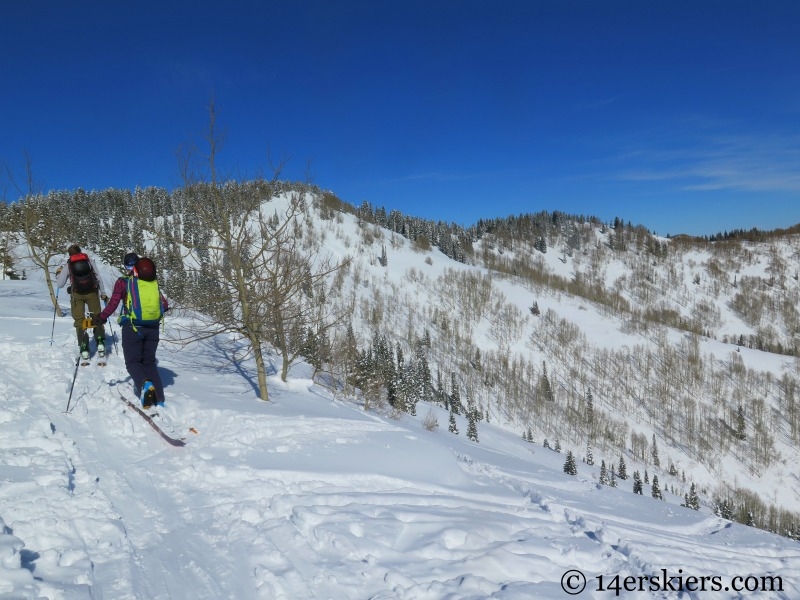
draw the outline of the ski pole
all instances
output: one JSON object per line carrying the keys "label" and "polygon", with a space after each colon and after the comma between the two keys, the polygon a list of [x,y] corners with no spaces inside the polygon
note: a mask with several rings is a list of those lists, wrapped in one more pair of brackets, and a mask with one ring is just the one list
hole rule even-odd
{"label": "ski pole", "polygon": [[79,354],[76,360],[75,369],[70,390],[67,406],[65,410],[65,414],[69,412],[69,407],[73,393],[77,374],[80,363],[81,358]]}
{"label": "ski pole", "polygon": [[50,346],[52,346],[54,342],[54,326],[55,322],[56,314],[58,310],[58,294],[60,288],[56,288],[56,292],[55,296],[56,300],[54,310],[53,322],[52,324],[51,333]]}
{"label": "ski pole", "polygon": [[[117,341],[113,328],[113,324],[112,326],[110,319],[107,322],[109,326],[114,344],[114,350],[115,354],[118,354]],[[107,306],[107,302],[103,302],[103,308],[104,310]]]}

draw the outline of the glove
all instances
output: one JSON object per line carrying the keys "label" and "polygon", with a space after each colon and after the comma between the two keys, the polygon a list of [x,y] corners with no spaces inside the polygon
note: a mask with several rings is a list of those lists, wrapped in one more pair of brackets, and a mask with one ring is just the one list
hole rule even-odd
{"label": "glove", "polygon": [[101,300],[105,303],[107,303],[109,298],[108,297],[107,295],[103,293],[103,294],[100,295]]}
{"label": "glove", "polygon": [[73,287],[69,286],[66,288],[67,294],[71,294],[72,292],[72,288]]}
{"label": "glove", "polygon": [[93,315],[92,318],[92,326],[95,327],[101,326],[106,324],[107,320],[102,318],[100,315]]}

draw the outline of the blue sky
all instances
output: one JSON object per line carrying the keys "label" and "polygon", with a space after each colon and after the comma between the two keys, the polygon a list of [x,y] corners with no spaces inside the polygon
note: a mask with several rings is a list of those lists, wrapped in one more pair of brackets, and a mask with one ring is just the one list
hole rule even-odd
{"label": "blue sky", "polygon": [[[180,185],[176,151],[190,140],[202,141],[212,97],[227,137],[219,162],[234,177],[251,177],[270,170],[270,159],[289,158],[283,177],[303,180],[309,171],[313,182],[355,205],[365,201],[416,216],[470,224],[475,220],[543,210],[625,219],[663,234],[708,234],[731,229],[788,227],[800,220],[800,2],[717,0],[438,0],[393,2],[380,0],[209,2],[199,1],[33,0],[0,7],[0,39],[5,57],[0,66],[0,160],[20,176],[28,154],[40,190]],[[19,195],[4,181],[5,199],[14,201]]]}

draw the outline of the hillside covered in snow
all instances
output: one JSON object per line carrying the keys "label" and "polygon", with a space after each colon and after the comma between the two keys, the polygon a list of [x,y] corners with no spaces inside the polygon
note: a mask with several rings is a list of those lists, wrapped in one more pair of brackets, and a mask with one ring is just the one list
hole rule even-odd
{"label": "hillside covered in snow", "polygon": [[[439,404],[420,402],[415,416],[382,410],[365,411],[361,400],[338,397],[312,380],[309,365],[296,365],[285,384],[274,369],[269,379],[271,402],[261,402],[254,391],[252,361],[231,361],[223,339],[183,347],[166,340],[158,352],[168,400],[163,411],[187,442],[184,448],[169,447],[119,397],[132,389],[116,344],[106,366],[79,367],[66,414],[76,355],[71,319],[55,316],[42,279],[34,276],[24,281],[0,280],[0,524],[0,597],[28,599],[312,599],[506,599],[557,598],[586,586],[583,596],[601,598],[620,591],[628,597],[674,597],[677,589],[719,591],[714,597],[795,598],[800,594],[800,549],[795,541],[716,517],[706,505],[697,511],[679,506],[684,498],[666,491],[662,500],[633,494],[627,481],[615,488],[599,484],[600,468],[577,461],[576,476],[564,473],[565,454],[527,441],[504,426],[481,422],[478,443],[465,439],[466,418],[455,416],[459,434],[447,431],[448,412]],[[187,326],[186,317],[169,317],[166,337]]]}

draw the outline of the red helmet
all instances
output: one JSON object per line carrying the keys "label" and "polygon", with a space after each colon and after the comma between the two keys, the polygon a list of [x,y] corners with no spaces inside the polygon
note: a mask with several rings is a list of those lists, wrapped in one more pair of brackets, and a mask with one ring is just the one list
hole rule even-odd
{"label": "red helmet", "polygon": [[134,270],[137,277],[145,281],[154,281],[157,276],[155,263],[150,258],[142,257],[135,263]]}

